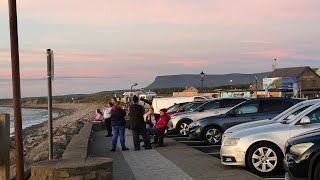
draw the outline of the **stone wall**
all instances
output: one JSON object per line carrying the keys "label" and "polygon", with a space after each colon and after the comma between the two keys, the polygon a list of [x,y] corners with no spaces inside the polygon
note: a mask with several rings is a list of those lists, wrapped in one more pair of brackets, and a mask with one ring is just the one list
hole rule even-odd
{"label": "stone wall", "polygon": [[113,178],[112,172],[113,166],[112,159],[108,158],[88,158],[88,148],[90,145],[91,140],[92,124],[88,123],[89,124],[85,124],[78,134],[74,135],[71,141],[64,152],[62,159],[58,160],[44,161],[36,163],[31,166],[31,175],[30,180],[63,180],[67,179],[74,180],[112,180]]}

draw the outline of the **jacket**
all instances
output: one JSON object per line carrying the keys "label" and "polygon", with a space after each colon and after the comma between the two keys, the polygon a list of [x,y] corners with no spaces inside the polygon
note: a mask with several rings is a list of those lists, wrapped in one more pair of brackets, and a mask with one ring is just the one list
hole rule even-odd
{"label": "jacket", "polygon": [[151,120],[151,116],[149,113],[146,118],[146,125],[147,123],[150,127],[154,127],[157,123],[160,117],[160,115],[158,114],[154,114],[154,115],[156,122],[154,125]]}
{"label": "jacket", "polygon": [[116,105],[114,106],[113,107],[111,111],[111,125],[114,126],[125,126],[126,122],[125,121],[126,112],[122,109]]}
{"label": "jacket", "polygon": [[104,109],[103,112],[103,118],[106,119],[110,118],[111,117],[111,113],[112,107],[108,107]]}
{"label": "jacket", "polygon": [[170,116],[166,115],[165,115],[161,117],[160,117],[157,123],[156,127],[159,131],[160,133],[164,133],[167,127],[167,125],[170,119]]}
{"label": "jacket", "polygon": [[143,117],[145,111],[143,107],[142,106],[137,104],[132,104],[129,109],[130,125],[130,129],[141,129],[146,127]]}

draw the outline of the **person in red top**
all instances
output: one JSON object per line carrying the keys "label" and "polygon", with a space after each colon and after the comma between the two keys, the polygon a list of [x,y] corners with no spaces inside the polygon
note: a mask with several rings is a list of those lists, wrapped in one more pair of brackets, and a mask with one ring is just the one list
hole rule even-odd
{"label": "person in red top", "polygon": [[167,127],[167,125],[170,119],[170,115],[169,117],[166,113],[166,109],[161,109],[160,112],[160,117],[156,125],[156,128],[147,128],[147,131],[149,135],[157,135],[159,139],[159,145],[157,146],[161,147],[164,146],[163,141],[163,139],[164,133]]}

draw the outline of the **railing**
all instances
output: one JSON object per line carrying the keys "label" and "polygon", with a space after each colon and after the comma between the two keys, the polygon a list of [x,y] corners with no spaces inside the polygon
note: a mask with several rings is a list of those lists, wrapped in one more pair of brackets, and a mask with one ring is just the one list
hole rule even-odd
{"label": "railing", "polygon": [[10,133],[10,118],[9,114],[0,114],[0,180],[9,180],[10,176]]}

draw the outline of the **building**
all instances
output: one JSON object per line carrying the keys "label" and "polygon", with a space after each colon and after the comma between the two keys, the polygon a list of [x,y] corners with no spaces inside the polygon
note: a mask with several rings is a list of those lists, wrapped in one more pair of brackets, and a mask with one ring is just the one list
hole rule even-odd
{"label": "building", "polygon": [[199,90],[198,89],[194,87],[191,87],[181,92],[173,92],[173,96],[176,97],[180,97],[184,96],[182,97],[189,96],[205,96],[218,97],[219,95],[219,93],[217,92],[211,92],[199,93]]}
{"label": "building", "polygon": [[[320,75],[319,77],[320,70],[319,68],[315,69],[311,69],[311,68],[307,66],[305,67],[300,67],[282,68],[274,70],[267,78],[271,78],[269,79],[276,78],[293,78],[297,80],[298,88],[298,97],[305,98],[315,98],[320,96]],[[293,97],[293,89],[291,88],[286,89],[279,87],[274,88],[266,90],[263,86],[263,79],[258,79],[257,82],[253,83],[250,88],[254,93],[253,94],[254,97],[271,97],[269,96],[278,97]]]}

